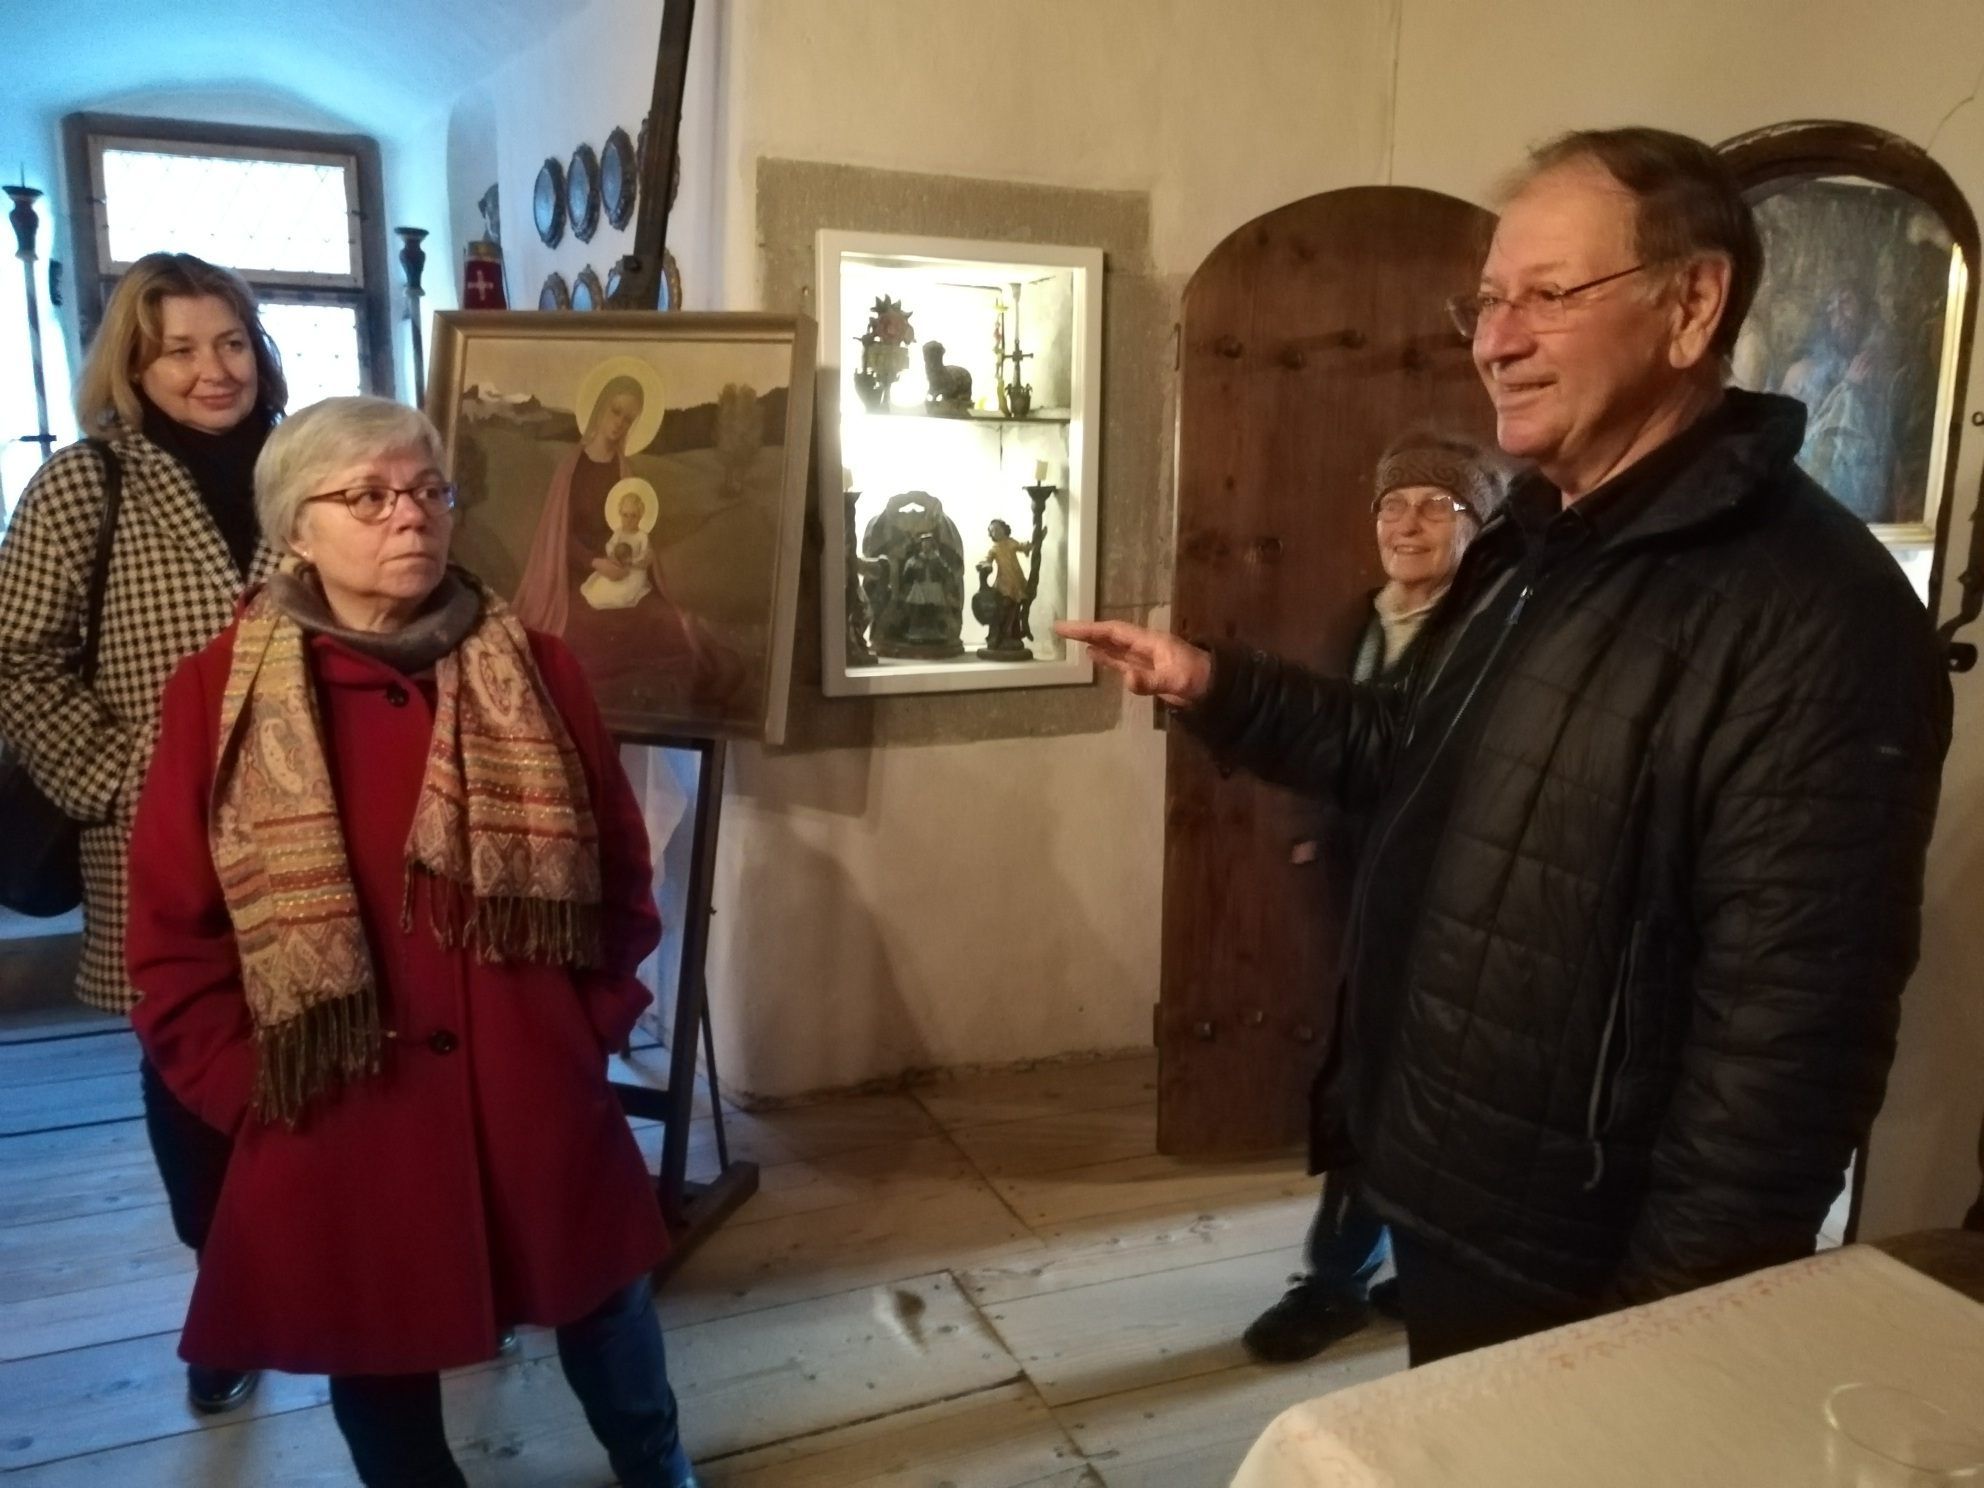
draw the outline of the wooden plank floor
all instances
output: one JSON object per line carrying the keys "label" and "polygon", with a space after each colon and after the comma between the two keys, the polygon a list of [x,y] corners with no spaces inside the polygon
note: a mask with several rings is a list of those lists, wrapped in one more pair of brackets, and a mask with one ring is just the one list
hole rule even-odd
{"label": "wooden plank floor", "polygon": [[[688,1263],[659,1299],[688,1444],[709,1488],[1204,1488],[1225,1482],[1255,1435],[1287,1404],[1404,1366],[1403,1334],[1382,1322],[1306,1367],[1268,1370],[1247,1362],[1236,1335],[1295,1269],[1315,1190],[1294,1161],[1187,1164],[1154,1153],[1154,1060],[1136,1058],[945,1080],[912,1091],[725,1117],[731,1152],[762,1164],[762,1191]],[[135,1049],[117,1024],[15,1025],[0,1033],[0,1473],[21,1484],[316,1488],[355,1482],[318,1378],[271,1376],[244,1412],[209,1420],[189,1413],[174,1345],[191,1279],[190,1258],[177,1247],[136,1111]],[[611,1476],[560,1376],[550,1333],[526,1329],[516,1355],[453,1373],[445,1384],[451,1436],[472,1483],[509,1488],[600,1488]],[[692,1132],[692,1175],[716,1161],[708,1114]],[[636,1123],[652,1163],[661,1130]]]}

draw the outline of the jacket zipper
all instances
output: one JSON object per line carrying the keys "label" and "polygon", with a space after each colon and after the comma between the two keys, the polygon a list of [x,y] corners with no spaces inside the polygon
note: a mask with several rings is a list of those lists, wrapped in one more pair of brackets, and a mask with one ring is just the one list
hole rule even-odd
{"label": "jacket zipper", "polygon": [[[1632,1050],[1632,1023],[1628,1004],[1630,989],[1634,980],[1642,942],[1643,924],[1636,921],[1631,931],[1626,957],[1613,989],[1601,1037],[1597,1063],[1587,1103],[1586,1139],[1593,1161],[1593,1170],[1582,1191],[1593,1192],[1604,1178],[1605,1155],[1601,1129],[1601,1111],[1604,1125],[1609,1127],[1612,1113],[1608,1108],[1607,1093],[1616,1094],[1617,1078],[1622,1077]],[[1615,1033],[1622,1037],[1619,1070],[1608,1080],[1611,1049]]]}
{"label": "jacket zipper", "polygon": [[[1377,862],[1388,845],[1397,826],[1430,777],[1434,766],[1453,739],[1460,723],[1474,702],[1483,682],[1512,636],[1534,588],[1534,578],[1525,582],[1503,623],[1500,634],[1475,675],[1466,693],[1431,752],[1412,788],[1398,808],[1391,813],[1384,832],[1366,858],[1366,862]],[[1372,875],[1360,873],[1358,887],[1345,922],[1352,927],[1359,923]],[[1404,743],[1409,746],[1417,725],[1416,716],[1408,725]]]}

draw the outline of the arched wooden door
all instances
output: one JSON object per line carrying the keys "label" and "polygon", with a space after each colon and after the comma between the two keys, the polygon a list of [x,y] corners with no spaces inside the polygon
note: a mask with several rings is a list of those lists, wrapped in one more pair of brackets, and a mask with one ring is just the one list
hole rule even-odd
{"label": "arched wooden door", "polygon": [[[1443,304],[1448,295],[1474,287],[1494,218],[1476,205],[1413,187],[1360,187],[1306,198],[1254,220],[1224,240],[1187,285],[1182,312],[1175,628],[1186,636],[1229,637],[1342,672],[1380,575],[1370,511],[1374,465],[1388,440],[1423,423],[1488,439],[1492,413]],[[1333,1021],[1342,910],[1326,859],[1297,863],[1297,844],[1314,835],[1313,811],[1288,794],[1239,775],[1222,778],[1204,749],[1180,729],[1169,740],[1161,992],[1156,1025],[1160,1057],[1158,1146],[1163,1153],[1205,1155],[1282,1147],[1306,1131],[1307,1091]]]}

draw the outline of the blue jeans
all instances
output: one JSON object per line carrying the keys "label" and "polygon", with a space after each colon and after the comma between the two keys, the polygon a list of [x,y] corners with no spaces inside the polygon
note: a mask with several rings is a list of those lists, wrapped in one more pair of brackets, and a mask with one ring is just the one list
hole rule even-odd
{"label": "blue jeans", "polygon": [[[688,1462],[679,1443],[676,1401],[668,1380],[662,1334],[646,1277],[618,1291],[590,1315],[556,1330],[559,1355],[566,1378],[624,1488],[674,1488],[688,1480]],[[447,1445],[438,1375],[428,1373],[396,1376],[333,1376],[329,1383],[333,1411],[365,1488],[463,1488],[466,1482]]]}
{"label": "blue jeans", "polygon": [[1387,1225],[1365,1205],[1354,1170],[1344,1169],[1326,1173],[1322,1196],[1304,1248],[1311,1277],[1331,1291],[1364,1301],[1372,1278],[1391,1251]]}

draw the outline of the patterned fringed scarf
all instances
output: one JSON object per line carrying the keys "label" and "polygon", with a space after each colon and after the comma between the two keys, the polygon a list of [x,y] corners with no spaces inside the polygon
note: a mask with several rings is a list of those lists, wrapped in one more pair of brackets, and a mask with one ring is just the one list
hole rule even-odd
{"label": "patterned fringed scarf", "polygon": [[[351,877],[307,666],[307,629],[265,587],[252,594],[238,621],[230,674],[223,695],[209,841],[236,937],[258,1053],[253,1109],[258,1118],[294,1124],[306,1104],[326,1090],[379,1070],[382,1035],[378,991]],[[431,744],[407,848],[402,927],[411,929],[417,882],[424,886],[431,924],[443,946],[469,946],[484,961],[520,960],[580,967],[598,964],[600,887],[597,835],[581,762],[537,672],[523,628],[504,602],[455,569],[452,580],[477,589],[481,611],[463,641],[434,663],[437,703]]]}

